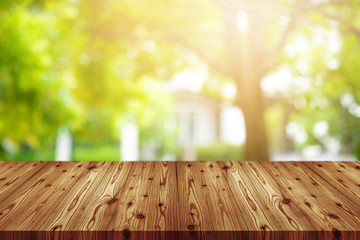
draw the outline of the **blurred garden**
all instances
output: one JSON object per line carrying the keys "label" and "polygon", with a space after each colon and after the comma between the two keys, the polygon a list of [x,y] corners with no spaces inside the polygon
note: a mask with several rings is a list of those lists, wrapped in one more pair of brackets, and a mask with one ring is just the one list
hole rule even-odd
{"label": "blurred garden", "polygon": [[255,161],[286,160],[286,155],[303,160],[326,158],[341,160],[360,159],[360,35],[360,3],[356,0],[197,0],[154,0],[150,1],[128,0],[1,0],[0,5],[0,160],[15,161],[39,161],[66,160],[85,161],[164,160]]}

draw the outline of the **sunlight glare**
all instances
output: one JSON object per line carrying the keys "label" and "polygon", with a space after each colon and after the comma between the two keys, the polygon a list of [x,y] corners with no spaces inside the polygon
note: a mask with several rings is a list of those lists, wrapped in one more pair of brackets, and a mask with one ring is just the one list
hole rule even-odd
{"label": "sunlight glare", "polygon": [[237,14],[237,27],[239,31],[244,32],[248,30],[249,28],[248,20],[248,16],[246,12],[244,11],[239,11]]}

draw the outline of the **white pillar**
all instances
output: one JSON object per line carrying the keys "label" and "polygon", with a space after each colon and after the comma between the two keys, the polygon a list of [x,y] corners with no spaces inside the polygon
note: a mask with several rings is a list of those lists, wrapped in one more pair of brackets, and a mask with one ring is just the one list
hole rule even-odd
{"label": "white pillar", "polygon": [[59,127],[58,132],[57,140],[56,141],[55,160],[58,161],[71,161],[72,149],[72,139],[70,134],[67,128],[63,126],[64,127]]}
{"label": "white pillar", "polygon": [[124,161],[135,161],[139,160],[139,146],[138,148],[139,142],[139,136],[138,138],[139,133],[137,125],[133,123],[129,122],[124,125],[123,126],[121,130],[121,140],[120,144],[121,154],[121,160]]}

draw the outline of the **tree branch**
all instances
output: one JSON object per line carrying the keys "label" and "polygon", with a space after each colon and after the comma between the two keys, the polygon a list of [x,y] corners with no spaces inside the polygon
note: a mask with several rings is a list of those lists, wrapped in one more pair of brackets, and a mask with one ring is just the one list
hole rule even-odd
{"label": "tree branch", "polygon": [[226,68],[220,61],[215,61],[215,59],[211,58],[206,52],[195,46],[191,44],[187,41],[177,35],[171,34],[173,35],[169,35],[162,40],[165,40],[170,41],[182,47],[195,54],[199,59],[207,64],[211,69],[216,71],[221,74],[227,76],[232,77],[232,75],[230,69]]}
{"label": "tree branch", "polygon": [[328,13],[322,10],[318,10],[318,14],[319,13],[325,17],[329,18],[330,19],[334,20],[342,24],[348,28],[352,33],[356,35],[356,36],[360,41],[360,29],[358,29],[349,21],[343,17],[339,15],[335,14]]}
{"label": "tree branch", "polygon": [[328,17],[343,23],[349,27],[357,36],[360,40],[360,30],[356,29],[352,24],[339,16],[332,16],[321,9],[328,6],[333,6],[338,5],[352,7],[353,5],[351,2],[342,0],[330,0],[326,2],[320,2],[316,3],[299,1],[295,4],[291,13],[289,22],[286,28],[283,32],[278,42],[274,48],[267,53],[267,55],[263,72],[259,75],[263,76],[269,71],[275,67],[278,63],[278,59],[281,52],[285,45],[292,30],[296,25],[301,15],[311,11],[315,11],[319,12]]}

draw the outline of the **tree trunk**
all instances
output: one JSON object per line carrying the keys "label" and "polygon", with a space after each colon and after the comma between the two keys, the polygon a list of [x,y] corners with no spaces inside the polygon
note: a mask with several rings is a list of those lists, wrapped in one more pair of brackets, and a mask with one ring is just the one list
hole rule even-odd
{"label": "tree trunk", "polygon": [[264,116],[264,112],[263,93],[260,85],[264,66],[262,56],[261,47],[256,46],[254,39],[262,39],[260,32],[261,28],[256,21],[249,21],[250,29],[242,32],[237,29],[237,19],[236,12],[226,12],[226,17],[224,17],[225,31],[225,43],[228,50],[229,64],[234,80],[237,85],[239,105],[242,109],[245,121],[246,133],[245,154],[244,159],[251,161],[269,161],[269,151]]}
{"label": "tree trunk", "polygon": [[257,85],[252,88],[252,91],[248,91],[246,94],[242,94],[240,101],[241,106],[244,116],[246,131],[246,136],[245,151],[244,160],[251,161],[269,161],[269,153],[266,128],[265,126],[264,109],[262,91],[258,82],[253,80],[252,84]]}

